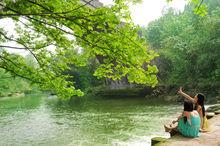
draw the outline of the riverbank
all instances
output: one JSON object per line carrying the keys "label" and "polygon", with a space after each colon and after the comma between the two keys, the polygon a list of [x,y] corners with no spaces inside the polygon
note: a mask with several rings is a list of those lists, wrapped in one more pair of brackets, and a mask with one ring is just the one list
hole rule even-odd
{"label": "riverbank", "polygon": [[154,144],[151,145],[156,146],[192,146],[219,146],[220,144],[220,114],[216,115],[212,118],[208,120],[210,127],[210,131],[205,133],[200,133],[200,136],[196,138],[188,138],[183,136],[179,134],[177,134],[168,139],[161,139],[161,142]]}
{"label": "riverbank", "polygon": [[0,98],[11,97],[21,97],[26,96],[32,94],[45,94],[45,95],[49,94],[49,93],[38,90],[26,90],[24,91],[18,91],[7,93],[2,94],[1,93]]}
{"label": "riverbank", "polygon": [[10,93],[1,95],[0,98],[7,97],[16,97],[25,96],[25,93],[23,92],[13,92],[15,93]]}
{"label": "riverbank", "polygon": [[[177,92],[179,88],[179,86],[173,86],[169,85],[171,86],[158,86],[154,88],[148,87],[140,87],[142,86],[129,88],[115,89],[110,89],[106,87],[96,88],[87,92],[88,94],[89,95],[97,97],[116,98],[132,97],[134,98],[138,97],[139,99],[140,97],[148,99],[155,99],[155,98],[161,101],[177,102],[181,102],[185,99],[184,98],[178,95]],[[199,88],[193,87],[195,88],[188,86],[190,87],[185,87],[185,92],[191,96],[193,97],[198,93],[202,93],[205,95],[206,99],[205,103],[208,104],[214,104],[218,102],[216,101],[220,101],[219,90],[217,90],[218,88],[214,88],[212,91],[210,88],[204,89],[206,88]]]}

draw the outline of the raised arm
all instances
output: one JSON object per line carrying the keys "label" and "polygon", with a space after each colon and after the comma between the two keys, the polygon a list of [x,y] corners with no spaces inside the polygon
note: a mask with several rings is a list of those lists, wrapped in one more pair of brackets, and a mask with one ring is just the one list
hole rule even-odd
{"label": "raised arm", "polygon": [[186,98],[194,103],[195,103],[195,102],[194,98],[193,98],[187,94],[182,91],[182,87],[181,86],[178,92],[180,95]]}

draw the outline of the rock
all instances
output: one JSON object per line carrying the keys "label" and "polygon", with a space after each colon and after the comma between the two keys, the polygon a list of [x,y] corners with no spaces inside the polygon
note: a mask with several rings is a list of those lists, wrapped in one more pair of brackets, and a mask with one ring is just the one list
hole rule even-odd
{"label": "rock", "polygon": [[103,6],[104,5],[100,2],[98,1],[100,0],[92,0],[94,1],[88,0],[79,0],[82,2],[80,3],[86,4],[87,2],[87,6],[93,8],[98,8]]}
{"label": "rock", "polygon": [[157,144],[157,143],[164,142],[168,139],[160,137],[159,137],[155,137],[151,139],[151,146],[153,146]]}
{"label": "rock", "polygon": [[214,112],[220,110],[220,104],[217,104],[213,105],[209,107],[208,106],[207,112]]}
{"label": "rock", "polygon": [[17,92],[12,95],[14,96],[24,96],[24,93],[20,92],[22,93],[19,92]]}
{"label": "rock", "polygon": [[164,99],[166,101],[177,101],[177,97],[175,96],[165,96]]}
{"label": "rock", "polygon": [[220,110],[213,112],[217,115],[220,114]]}
{"label": "rock", "polygon": [[210,112],[206,114],[207,119],[209,119],[213,117],[214,117],[215,113],[214,112]]}

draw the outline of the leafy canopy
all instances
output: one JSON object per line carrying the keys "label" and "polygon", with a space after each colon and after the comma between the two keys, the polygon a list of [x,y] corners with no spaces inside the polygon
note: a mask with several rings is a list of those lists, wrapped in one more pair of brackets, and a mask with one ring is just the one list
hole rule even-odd
{"label": "leafy canopy", "polygon": [[[126,76],[130,82],[155,86],[157,82],[156,74],[158,71],[156,67],[149,62],[157,56],[155,52],[147,50],[147,46],[144,39],[140,38],[136,32],[140,29],[132,23],[130,17],[126,1],[116,1],[116,4],[110,8],[105,7],[101,7],[94,9],[87,6],[90,1],[84,4],[76,0],[22,0],[3,0],[0,4],[0,20],[11,18],[16,25],[14,34],[11,34],[0,27],[0,47],[5,50],[0,52],[0,67],[14,75],[22,77],[29,80],[33,83],[37,83],[41,87],[45,89],[53,89],[60,97],[67,98],[74,96],[82,96],[83,92],[75,87],[74,83],[67,80],[71,76],[63,74],[64,71],[69,70],[71,65],[76,67],[85,66],[90,58],[97,58],[99,65],[94,74],[98,78],[108,78],[116,80]],[[27,63],[21,55],[11,54],[7,51],[9,48],[13,49],[26,50],[35,60],[35,65]],[[7,42],[15,42],[15,46]]]}

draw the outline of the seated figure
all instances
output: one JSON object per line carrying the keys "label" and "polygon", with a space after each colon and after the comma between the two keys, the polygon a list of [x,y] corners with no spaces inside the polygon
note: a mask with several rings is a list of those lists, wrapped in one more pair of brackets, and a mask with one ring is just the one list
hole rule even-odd
{"label": "seated figure", "polygon": [[197,111],[193,109],[193,103],[189,101],[185,101],[184,104],[184,109],[182,113],[177,119],[172,122],[174,124],[177,122],[179,123],[176,125],[172,125],[171,123],[168,127],[168,125],[164,125],[166,133],[167,132],[178,132],[182,134],[183,136],[190,137],[197,137],[199,136],[200,124],[200,117]]}

